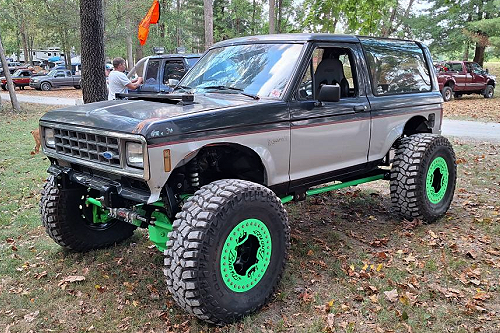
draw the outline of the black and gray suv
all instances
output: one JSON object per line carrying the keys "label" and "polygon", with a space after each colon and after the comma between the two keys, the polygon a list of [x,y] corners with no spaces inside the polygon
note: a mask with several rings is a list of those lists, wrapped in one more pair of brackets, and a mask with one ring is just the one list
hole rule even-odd
{"label": "black and gray suv", "polygon": [[443,216],[451,204],[456,182],[456,165],[454,152],[448,140],[441,136],[442,101],[428,48],[415,41],[323,34],[291,34],[247,37],[220,42],[210,48],[170,94],[123,95],[127,100],[106,101],[47,112],[40,121],[44,152],[50,159],[49,178],[43,189],[40,206],[43,223],[50,237],[63,247],[75,251],[85,251],[110,246],[131,236],[136,227],[148,228],[150,238],[164,254],[168,289],[180,306],[201,319],[218,324],[234,321],[260,308],[271,298],[283,273],[290,237],[288,220],[283,204],[325,191],[381,179],[388,180],[395,211],[406,218],[432,222]]}

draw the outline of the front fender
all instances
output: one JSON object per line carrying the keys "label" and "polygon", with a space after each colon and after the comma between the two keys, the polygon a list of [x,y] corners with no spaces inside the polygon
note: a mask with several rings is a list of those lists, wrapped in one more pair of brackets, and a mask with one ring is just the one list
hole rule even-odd
{"label": "front fender", "polygon": [[[280,130],[232,136],[230,142],[225,138],[219,138],[207,139],[195,141],[156,145],[148,145],[148,151],[150,174],[150,179],[147,181],[151,191],[151,196],[147,202],[154,202],[158,200],[162,189],[175,168],[184,165],[195,156],[199,150],[206,146],[215,144],[219,145],[224,144],[232,145],[236,144],[250,149],[256,153],[260,158],[265,170],[267,177],[267,181],[266,186],[269,186],[290,181],[289,180],[290,130],[288,128]],[[170,159],[171,171],[165,171],[164,158],[164,150],[170,149]]]}

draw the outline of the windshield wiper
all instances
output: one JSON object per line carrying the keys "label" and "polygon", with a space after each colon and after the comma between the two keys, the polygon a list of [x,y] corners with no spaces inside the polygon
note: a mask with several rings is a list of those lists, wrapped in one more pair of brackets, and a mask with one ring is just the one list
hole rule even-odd
{"label": "windshield wiper", "polygon": [[215,85],[217,86],[212,86],[202,87],[202,89],[213,90],[231,90],[236,91],[245,96],[250,97],[256,100],[259,100],[260,98],[259,96],[252,94],[244,92],[243,89],[234,87],[219,85]]}

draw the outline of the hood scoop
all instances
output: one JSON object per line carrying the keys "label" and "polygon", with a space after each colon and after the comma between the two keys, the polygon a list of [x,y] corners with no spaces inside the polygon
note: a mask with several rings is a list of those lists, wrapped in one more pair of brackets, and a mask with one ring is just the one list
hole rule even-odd
{"label": "hood scoop", "polygon": [[186,105],[194,103],[194,94],[164,94],[160,93],[156,94],[149,94],[127,93],[128,94],[122,93],[117,93],[116,97],[121,99],[136,100],[141,100],[159,102],[167,103],[172,104],[181,104]]}

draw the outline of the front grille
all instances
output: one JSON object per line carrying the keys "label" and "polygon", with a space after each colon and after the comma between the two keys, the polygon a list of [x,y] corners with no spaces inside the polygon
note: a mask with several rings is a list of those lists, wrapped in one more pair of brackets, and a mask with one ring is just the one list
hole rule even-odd
{"label": "front grille", "polygon": [[54,128],[55,145],[55,149],[57,153],[107,165],[116,166],[120,167],[120,148],[119,139],[103,135],[88,133],[72,130],[60,129]]}

